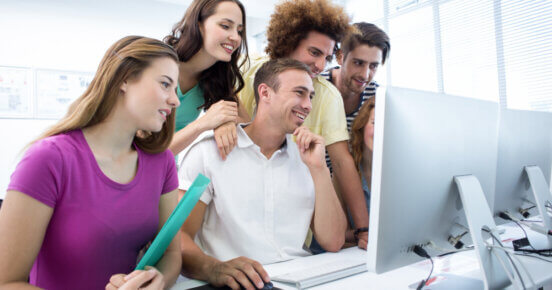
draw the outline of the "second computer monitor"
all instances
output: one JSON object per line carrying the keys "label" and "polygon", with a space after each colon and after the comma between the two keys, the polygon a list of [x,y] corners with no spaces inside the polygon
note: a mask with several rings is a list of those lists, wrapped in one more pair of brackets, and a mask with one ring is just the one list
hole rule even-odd
{"label": "second computer monitor", "polygon": [[[542,172],[547,184],[550,184],[552,161],[552,113],[504,109],[500,111],[500,125],[497,167],[496,188],[494,199],[494,212],[496,216],[502,211],[508,211],[519,219],[539,213],[535,206],[535,201],[527,174],[524,170],[525,166],[538,166]],[[505,223],[503,219],[495,218],[496,223]]]}
{"label": "second computer monitor", "polygon": [[431,247],[427,246],[431,241],[439,248],[455,250],[447,241],[450,235],[457,235],[467,228],[461,200],[454,180],[455,176],[471,174],[477,177],[488,201],[494,192],[498,135],[498,104],[491,102],[407,89],[387,88],[386,96],[378,95],[376,103],[374,151],[368,251],[368,270],[380,273],[413,263],[422,259],[410,251],[414,245],[425,245],[427,250],[432,254]]}

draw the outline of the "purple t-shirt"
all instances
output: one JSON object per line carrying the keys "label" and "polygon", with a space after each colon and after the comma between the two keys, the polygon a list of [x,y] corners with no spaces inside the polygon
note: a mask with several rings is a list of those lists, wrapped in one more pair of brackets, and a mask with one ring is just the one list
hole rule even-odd
{"label": "purple t-shirt", "polygon": [[104,289],[111,275],[118,273],[129,273],[134,269],[138,252],[147,243],[155,237],[159,224],[159,205],[161,195],[172,191],[178,187],[178,181],[174,158],[170,150],[157,154],[149,154],[136,148],[138,155],[138,166],[136,175],[130,183],[120,184],[108,178],[101,170],[81,130],[76,130],[68,133],[49,137],[37,142],[30,147],[12,175],[8,189],[22,192],[54,209],[43,243],[30,273],[30,283],[45,289]]}

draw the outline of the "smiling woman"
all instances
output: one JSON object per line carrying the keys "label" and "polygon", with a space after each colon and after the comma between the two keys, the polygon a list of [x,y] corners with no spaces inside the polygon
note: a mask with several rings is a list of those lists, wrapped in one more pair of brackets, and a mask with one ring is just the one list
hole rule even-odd
{"label": "smiling woman", "polygon": [[[0,214],[0,286],[25,287],[28,283],[45,289],[115,289],[125,285],[125,276],[134,270],[139,250],[153,239],[176,205],[178,181],[173,156],[167,149],[172,137],[174,128],[174,110],[180,104],[175,92],[178,75],[177,56],[171,47],[157,40],[136,36],[129,36],[118,41],[106,52],[88,89],[71,106],[66,116],[31,144],[12,176]],[[135,271],[131,276],[146,277],[144,281],[157,288],[174,283],[180,270],[181,258],[176,237],[156,267],[145,274]]]}
{"label": "smiling woman", "polygon": [[[220,153],[223,159],[234,147],[236,140],[236,126],[239,108],[236,94],[245,86],[238,67],[248,60],[245,24],[246,17],[244,8],[239,0],[196,0],[191,3],[182,20],[175,25],[171,34],[165,37],[165,42],[174,47],[178,54],[180,77],[178,83],[178,96],[183,105],[176,111],[176,131],[175,138],[170,148],[176,156],[204,131],[215,129],[215,134]],[[240,111],[241,119],[248,120],[247,113]],[[207,109],[206,114],[199,118],[200,110]],[[240,64],[237,64],[243,50],[244,56]]]}

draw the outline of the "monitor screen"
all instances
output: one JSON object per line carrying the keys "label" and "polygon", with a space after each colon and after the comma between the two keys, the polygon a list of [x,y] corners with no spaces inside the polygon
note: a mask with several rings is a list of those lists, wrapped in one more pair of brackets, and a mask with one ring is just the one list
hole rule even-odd
{"label": "monitor screen", "polygon": [[[460,197],[453,178],[462,175],[472,174],[478,178],[486,198],[490,201],[495,188],[498,134],[498,117],[499,107],[497,103],[436,93],[397,88],[387,88],[385,95],[378,94],[376,102],[373,171],[371,187],[370,224],[368,251],[368,270],[380,273],[413,263],[422,259],[411,251],[414,245],[428,246],[432,242],[436,247],[424,247],[432,256],[455,248],[447,241],[450,235],[457,236],[468,229]],[[470,245],[469,234],[465,234],[463,242]]]}
{"label": "monitor screen", "polygon": [[[535,201],[527,175],[524,170],[524,166],[538,166],[542,172],[547,184],[550,184],[552,160],[552,113],[505,109],[500,111],[500,122],[497,167],[496,187],[493,211],[496,216],[502,211],[507,211],[519,219],[540,214],[535,205]],[[496,224],[502,224],[507,222],[499,217],[495,217]]]}

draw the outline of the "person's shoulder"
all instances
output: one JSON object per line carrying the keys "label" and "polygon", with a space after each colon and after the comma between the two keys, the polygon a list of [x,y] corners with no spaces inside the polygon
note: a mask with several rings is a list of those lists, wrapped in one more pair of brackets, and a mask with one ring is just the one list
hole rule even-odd
{"label": "person's shoulder", "polygon": [[179,154],[183,154],[183,158],[189,157],[191,155],[196,155],[200,154],[206,156],[204,157],[218,156],[218,151],[216,141],[213,133],[210,130],[209,134],[202,134],[195,140],[182,152]]}
{"label": "person's shoulder", "polygon": [[319,75],[313,79],[313,85],[315,89],[315,96],[320,95],[325,97],[334,98],[341,98],[341,96],[339,90],[330,82],[322,76]]}
{"label": "person's shoulder", "polygon": [[249,59],[244,65],[242,69],[242,73],[248,75],[256,73],[261,66],[270,59],[269,58],[269,57],[265,55],[253,55],[249,57]]}
{"label": "person's shoulder", "polygon": [[26,154],[30,154],[42,156],[58,157],[61,158],[63,152],[63,156],[70,156],[71,153],[78,151],[80,152],[82,148],[77,135],[80,132],[74,131],[68,132],[55,135],[43,138],[34,142],[34,143],[30,145],[26,153]]}

